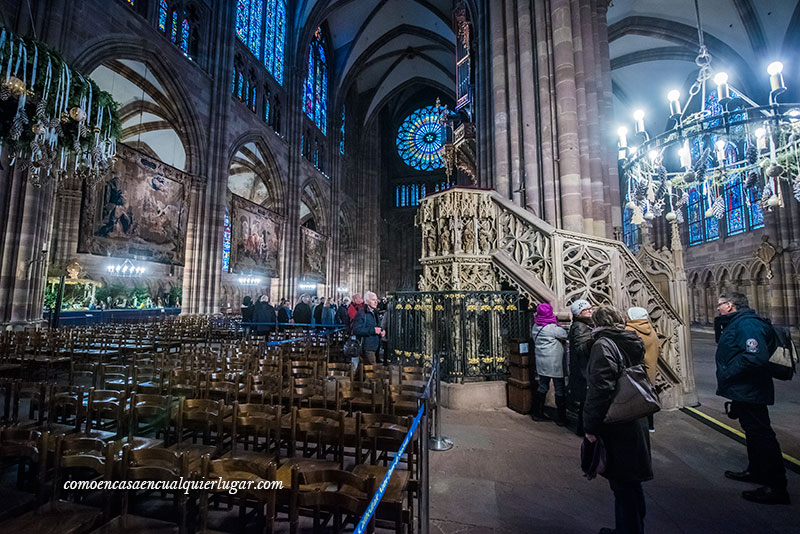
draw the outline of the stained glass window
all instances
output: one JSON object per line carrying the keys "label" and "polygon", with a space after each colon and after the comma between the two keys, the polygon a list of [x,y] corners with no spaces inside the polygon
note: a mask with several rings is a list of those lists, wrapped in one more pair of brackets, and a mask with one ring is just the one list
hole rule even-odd
{"label": "stained glass window", "polygon": [[236,25],[236,35],[243,43],[247,44],[248,30],[248,25],[251,0],[237,0]]}
{"label": "stained glass window", "polygon": [[756,229],[764,226],[764,216],[759,201],[761,197],[761,191],[756,186],[748,188],[747,193],[749,201],[748,206],[748,213],[750,229]]}
{"label": "stained glass window", "polygon": [[395,207],[411,207],[418,206],[420,201],[426,194],[426,184],[402,184],[395,187]]}
{"label": "stained glass window", "polygon": [[173,43],[177,43],[178,20],[178,15],[177,11],[172,11],[172,18],[171,37]]}
{"label": "stained glass window", "polygon": [[264,40],[264,65],[278,83],[282,85],[283,77],[283,64],[285,29],[286,11],[285,0],[267,0],[266,13],[266,26]]}
{"label": "stained glass window", "polygon": [[410,114],[403,122],[398,129],[396,144],[398,153],[405,163],[415,169],[426,171],[438,170],[444,166],[439,154],[445,142],[445,129],[439,121],[439,116],[434,106],[428,106],[417,110]]}
{"label": "stained glass window", "polygon": [[327,67],[325,49],[325,41],[322,35],[321,28],[317,28],[314,39],[310,45],[309,50],[308,61],[303,103],[305,112],[310,119],[316,124],[323,134],[327,134]]}
{"label": "stained glass window", "polygon": [[252,111],[256,113],[257,105],[257,94],[255,85],[254,84],[251,88],[250,97],[250,106]]}
{"label": "stained glass window", "polygon": [[166,0],[160,0],[158,24],[159,29],[163,32],[166,32],[167,19],[168,11],[168,6]]}
{"label": "stained glass window", "polygon": [[128,2],[131,6],[135,6],[135,0],[127,0]]}
{"label": "stained glass window", "polygon": [[730,236],[744,232],[746,230],[743,200],[741,176],[737,176],[724,185],[724,199],[726,207],[726,213],[727,235]]}
{"label": "stained glass window", "polygon": [[345,126],[346,122],[345,115],[345,107],[343,104],[342,109],[341,121],[340,132],[340,154],[345,155]]}
{"label": "stained glass window", "polygon": [[224,215],[224,228],[223,239],[222,262],[222,268],[223,272],[228,272],[230,268],[231,240],[231,225],[228,208],[226,208]]}
{"label": "stained glass window", "polygon": [[250,0],[250,9],[249,28],[248,32],[249,36],[248,41],[248,45],[251,51],[257,58],[261,58],[262,29],[263,7],[263,0]]}
{"label": "stained glass window", "polygon": [[[705,241],[708,242],[717,239],[719,236],[719,222],[717,218],[712,214],[711,216],[705,217]],[[707,195],[704,195],[704,201],[702,205],[704,211],[711,207],[705,199],[707,198]],[[702,214],[705,216],[705,213]]]}
{"label": "stained glass window", "polygon": [[436,184],[435,185],[435,192],[445,191],[451,187],[451,184],[448,182],[441,182]]}
{"label": "stained glass window", "polygon": [[188,20],[184,18],[182,23],[181,38],[181,49],[184,54],[188,56],[190,27]]}
{"label": "stained glass window", "polygon": [[270,124],[271,122],[270,111],[271,113],[270,104],[271,92],[266,88],[265,88],[263,109],[264,113],[263,118],[265,123]]}
{"label": "stained glass window", "polygon": [[689,234],[689,244],[690,246],[699,244],[703,242],[704,199],[701,193],[696,186],[689,189],[689,199],[687,205],[688,224]]}
{"label": "stained glass window", "polygon": [[244,81],[244,77],[242,73],[240,71],[238,74],[238,78],[237,95],[240,100],[243,98]]}
{"label": "stained glass window", "polygon": [[624,213],[623,227],[624,233],[624,243],[631,251],[635,253],[639,250],[640,244],[640,230],[639,226],[632,223],[633,210],[625,208]]}

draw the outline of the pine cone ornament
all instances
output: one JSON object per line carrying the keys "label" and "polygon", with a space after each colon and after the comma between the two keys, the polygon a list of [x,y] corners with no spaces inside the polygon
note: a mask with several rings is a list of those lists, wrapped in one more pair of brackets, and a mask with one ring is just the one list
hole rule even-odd
{"label": "pine cone ornament", "polygon": [[677,223],[681,224],[684,222],[684,218],[682,210],[677,210],[675,211],[676,221]]}
{"label": "pine cone ornament", "polygon": [[661,199],[652,206],[651,210],[652,214],[656,217],[662,216],[664,212],[664,201],[665,200]]}
{"label": "pine cone ornament", "polygon": [[758,154],[758,149],[752,144],[747,147],[745,155],[747,160],[749,164],[754,164],[757,162]]}
{"label": "pine cone ornament", "polygon": [[10,91],[7,85],[3,84],[0,87],[0,100],[5,101],[10,97]]}
{"label": "pine cone ornament", "polygon": [[756,171],[751,171],[747,176],[746,180],[745,181],[745,188],[750,188],[755,186],[757,182],[759,175]]}
{"label": "pine cone ornament", "polygon": [[795,198],[799,203],[800,201],[800,176],[798,176],[793,184],[793,194]]}
{"label": "pine cone ornament", "polygon": [[701,155],[697,160],[694,165],[693,169],[696,176],[696,179],[702,181],[706,173],[707,168],[708,164],[708,160],[710,155],[710,149],[706,148]]}
{"label": "pine cone ornament", "polygon": [[725,205],[724,200],[721,196],[716,198],[712,206],[713,211],[714,215],[717,219],[723,219],[725,215]]}
{"label": "pine cone ornament", "polygon": [[663,198],[666,193],[667,187],[666,180],[661,180],[656,187],[655,196],[658,200],[659,199]]}
{"label": "pine cone ornament", "polygon": [[42,98],[38,103],[36,107],[36,110],[35,115],[38,120],[40,120],[44,119],[46,112],[46,101]]}
{"label": "pine cone ornament", "polygon": [[667,170],[663,165],[659,165],[656,172],[657,174],[657,180],[661,182],[665,182],[667,178]]}
{"label": "pine cone ornament", "polygon": [[772,197],[773,193],[771,185],[768,182],[764,187],[761,197],[760,203],[760,207],[765,210],[768,208],[767,201]]}
{"label": "pine cone ornament", "polygon": [[687,192],[684,192],[681,196],[677,201],[675,205],[676,208],[680,208],[687,204],[689,199],[689,196]]}
{"label": "pine cone ornament", "polygon": [[635,182],[634,199],[635,197],[636,202],[641,202],[646,198],[648,189],[648,183],[644,182]]}

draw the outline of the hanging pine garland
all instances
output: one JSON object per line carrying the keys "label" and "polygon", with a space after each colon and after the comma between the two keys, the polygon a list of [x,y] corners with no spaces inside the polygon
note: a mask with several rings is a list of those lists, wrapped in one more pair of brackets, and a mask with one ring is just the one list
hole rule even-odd
{"label": "hanging pine garland", "polygon": [[29,179],[37,187],[50,178],[61,179],[70,169],[85,180],[94,181],[106,173],[116,152],[116,140],[120,134],[120,123],[117,111],[118,105],[110,94],[104,92],[89,78],[70,68],[59,54],[43,43],[16,35],[0,26],[0,144],[8,149],[12,164],[29,171]]}

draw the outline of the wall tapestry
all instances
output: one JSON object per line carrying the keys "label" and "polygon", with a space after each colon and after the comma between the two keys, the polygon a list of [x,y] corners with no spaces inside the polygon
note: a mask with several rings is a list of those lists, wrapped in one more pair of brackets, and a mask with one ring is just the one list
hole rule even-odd
{"label": "wall tapestry", "polygon": [[317,233],[307,228],[302,227],[302,241],[303,277],[308,280],[314,280],[325,284],[326,274],[327,237]]}
{"label": "wall tapestry", "polygon": [[238,273],[260,273],[270,277],[279,277],[279,256],[283,221],[282,217],[269,210],[236,195],[231,195],[232,217],[231,225],[232,231],[231,262],[231,271]]}
{"label": "wall tapestry", "polygon": [[120,144],[113,169],[95,187],[84,186],[78,251],[97,255],[144,260],[167,264],[184,265],[190,184],[191,178],[186,174],[127,146]]}

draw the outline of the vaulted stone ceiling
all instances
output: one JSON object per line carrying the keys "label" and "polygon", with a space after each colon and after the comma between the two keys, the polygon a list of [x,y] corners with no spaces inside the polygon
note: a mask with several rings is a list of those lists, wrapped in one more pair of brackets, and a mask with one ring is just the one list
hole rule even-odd
{"label": "vaulted stone ceiling", "polygon": [[[668,105],[666,94],[673,89],[680,89],[684,102],[697,73],[695,61],[699,49],[694,0],[614,0],[608,10],[609,40],[616,117],[619,123],[632,127],[632,112],[638,108],[645,109],[647,127],[651,134],[660,133],[667,123]],[[772,61],[779,60],[784,63],[784,74],[789,90],[782,101],[798,101],[800,78],[800,2],[793,0],[698,0],[706,44],[712,56],[712,66],[715,72],[724,71],[728,73],[731,86],[742,91],[761,104],[767,104],[769,85],[766,67]],[[610,125],[609,135],[615,135],[616,125]]]}
{"label": "vaulted stone ceiling", "polygon": [[315,26],[326,22],[331,35],[335,66],[332,82],[340,92],[354,90],[362,102],[368,102],[365,119],[368,119],[388,101],[410,92],[406,90],[415,85],[429,85],[452,97],[455,77],[455,38],[450,21],[452,6],[452,0],[300,0],[297,12],[297,27],[304,27],[310,22]]}

